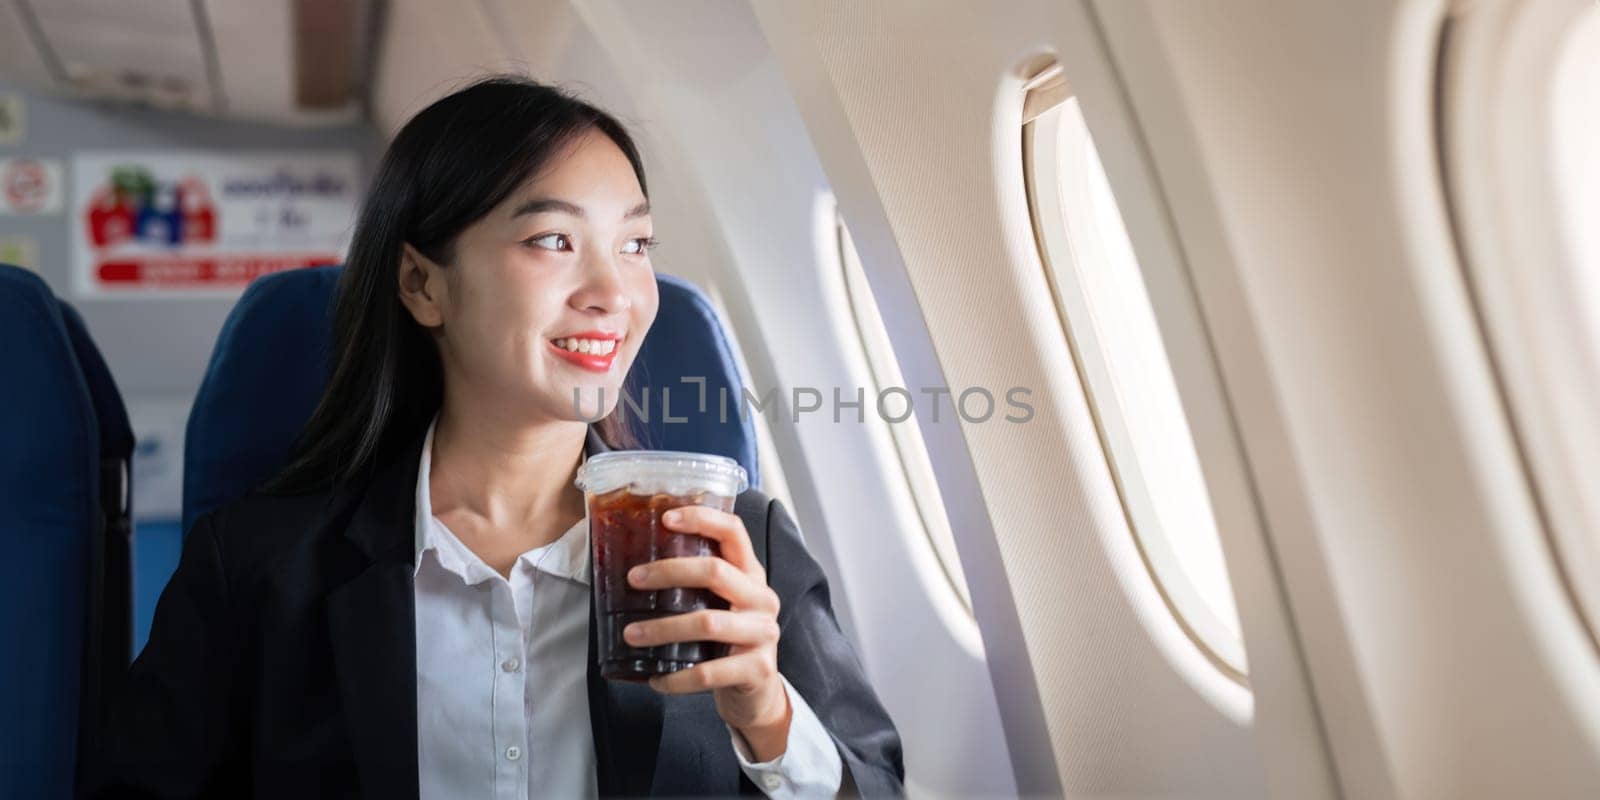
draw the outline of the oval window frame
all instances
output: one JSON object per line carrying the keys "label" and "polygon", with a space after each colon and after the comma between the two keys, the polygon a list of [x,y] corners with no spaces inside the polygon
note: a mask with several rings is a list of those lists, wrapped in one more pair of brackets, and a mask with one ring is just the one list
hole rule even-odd
{"label": "oval window frame", "polygon": [[[1065,185],[1061,159],[1062,113],[1075,112],[1076,99],[1057,65],[1043,70],[1028,89],[1045,88],[1051,96],[1045,104],[1024,105],[1023,134],[1024,176],[1037,246],[1074,359],[1089,398],[1096,425],[1133,539],[1149,576],[1170,613],[1191,641],[1222,674],[1242,686],[1249,687],[1247,658],[1240,620],[1231,628],[1205,600],[1165,532],[1140,475],[1137,456],[1118,412],[1108,413],[1100,401],[1113,392],[1103,365],[1086,296],[1073,279],[1073,245],[1067,230],[1067,210],[1057,188]],[[1084,120],[1081,131],[1092,149],[1092,136]],[[1189,441],[1192,450],[1198,450],[1191,433]]]}
{"label": "oval window frame", "polygon": [[1592,0],[1534,3],[1483,3],[1453,9],[1443,29],[1437,81],[1439,158],[1444,192],[1466,282],[1521,457],[1521,467],[1540,513],[1551,553],[1575,612],[1596,649],[1600,651],[1600,502],[1577,477],[1600,469],[1600,422],[1591,411],[1600,398],[1600,370],[1571,369],[1574,364],[1600,364],[1600,318],[1587,321],[1571,264],[1578,259],[1562,226],[1561,189],[1553,162],[1554,81],[1571,44],[1562,39],[1586,15],[1600,15]]}

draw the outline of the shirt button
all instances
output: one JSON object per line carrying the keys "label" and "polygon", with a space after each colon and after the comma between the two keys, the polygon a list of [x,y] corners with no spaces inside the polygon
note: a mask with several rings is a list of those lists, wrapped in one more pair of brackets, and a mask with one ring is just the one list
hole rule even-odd
{"label": "shirt button", "polygon": [[773,773],[768,773],[762,776],[762,783],[767,790],[776,790],[780,788],[783,782],[780,776]]}
{"label": "shirt button", "polygon": [[501,664],[503,671],[508,672],[514,672],[520,668],[521,664],[520,659],[515,657],[506,660]]}
{"label": "shirt button", "polygon": [[521,749],[514,745],[508,747],[505,752],[506,758],[511,761],[515,761],[519,759],[521,755]]}

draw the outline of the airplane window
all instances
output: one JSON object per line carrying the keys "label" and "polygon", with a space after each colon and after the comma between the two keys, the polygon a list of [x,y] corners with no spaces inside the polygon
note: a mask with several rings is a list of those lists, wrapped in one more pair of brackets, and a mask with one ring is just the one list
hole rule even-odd
{"label": "airplane window", "polygon": [[1547,502],[1557,505],[1551,521],[1558,528],[1556,540],[1564,569],[1570,574],[1595,636],[1600,636],[1600,586],[1595,579],[1600,573],[1600,505],[1590,488],[1600,427],[1594,423],[1593,401],[1600,393],[1600,5],[1591,5],[1568,31],[1555,65],[1552,104],[1551,177],[1553,181],[1556,221],[1566,253],[1551,266],[1567,275],[1551,283],[1571,288],[1576,312],[1573,329],[1576,338],[1587,340],[1572,348],[1545,348],[1554,357],[1547,383],[1543,396],[1562,400],[1537,406],[1535,398],[1524,398],[1525,409],[1541,408],[1556,424],[1552,438],[1563,442],[1571,455],[1560,462],[1547,459],[1546,463],[1566,472],[1567,478],[1558,477],[1546,467],[1543,492]]}
{"label": "airplane window", "polygon": [[[1558,214],[1572,256],[1571,267],[1584,289],[1578,293],[1585,304],[1593,354],[1600,354],[1600,146],[1600,48],[1600,6],[1593,6],[1581,17],[1569,35],[1557,66],[1554,103],[1553,148]],[[1600,362],[1590,366],[1600,371]]]}
{"label": "airplane window", "polygon": [[1026,137],[1035,224],[1057,299],[1129,520],[1144,559],[1170,608],[1203,649],[1240,677],[1246,672],[1241,630],[1219,536],[1191,434],[1141,271],[1105,172],[1075,96],[1063,98],[1044,111],[1030,111]]}
{"label": "airplane window", "polygon": [[[936,478],[914,414],[908,414],[906,419],[888,424],[901,466],[923,528],[947,578],[969,613],[972,609],[970,596]],[[899,368],[888,334],[855,247],[842,220],[836,223],[837,239],[847,297],[874,385],[869,392],[876,394],[886,388],[907,386]],[[911,410],[895,408],[890,413],[898,415]]]}
{"label": "airplane window", "polygon": [[1596,636],[1600,638],[1600,501],[1589,478],[1600,468],[1600,418],[1593,413],[1600,396],[1600,147],[1600,5],[1531,3],[1474,7],[1453,19],[1439,78],[1448,185],[1463,261],[1533,491],[1568,592]]}
{"label": "airplane window", "polygon": [[[1526,145],[1547,145],[1555,247],[1550,256],[1530,265],[1515,257],[1506,260],[1504,270],[1526,281],[1537,281],[1546,293],[1570,297],[1569,303],[1545,302],[1535,316],[1555,333],[1530,342],[1542,330],[1534,325],[1502,326],[1511,347],[1536,346],[1541,368],[1532,379],[1512,384],[1513,410],[1527,439],[1539,493],[1550,517],[1557,553],[1594,636],[1600,636],[1600,506],[1590,479],[1599,463],[1600,425],[1595,422],[1594,403],[1600,396],[1600,5],[1591,5],[1572,18],[1556,47],[1549,104],[1549,139],[1514,141],[1520,155],[1537,159],[1541,154]],[[1512,256],[1532,250],[1520,239],[1514,239]]]}

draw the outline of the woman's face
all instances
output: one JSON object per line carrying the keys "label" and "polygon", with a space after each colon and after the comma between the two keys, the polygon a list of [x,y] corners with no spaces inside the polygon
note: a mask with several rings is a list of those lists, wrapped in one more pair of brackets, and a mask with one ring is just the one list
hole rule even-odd
{"label": "woman's face", "polygon": [[496,208],[462,232],[455,243],[454,262],[441,268],[408,246],[401,267],[401,298],[421,325],[432,330],[440,348],[449,400],[510,421],[593,419],[615,407],[624,378],[658,309],[657,287],[647,250],[653,231],[648,204],[628,159],[609,137],[594,129],[582,135]]}

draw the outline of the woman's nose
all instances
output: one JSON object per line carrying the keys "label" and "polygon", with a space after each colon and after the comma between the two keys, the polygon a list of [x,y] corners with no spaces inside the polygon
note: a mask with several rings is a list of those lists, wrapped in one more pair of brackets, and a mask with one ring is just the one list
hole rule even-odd
{"label": "woman's nose", "polygon": [[569,301],[573,307],[585,311],[592,310],[607,313],[627,312],[631,305],[619,268],[614,259],[601,254],[585,259],[583,266],[583,281]]}

